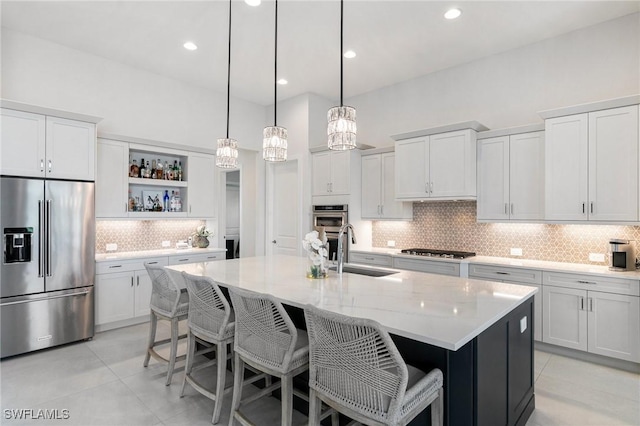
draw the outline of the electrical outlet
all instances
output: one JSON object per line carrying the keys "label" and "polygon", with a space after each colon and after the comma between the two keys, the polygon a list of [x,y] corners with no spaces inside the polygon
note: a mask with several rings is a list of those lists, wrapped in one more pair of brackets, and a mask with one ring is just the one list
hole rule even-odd
{"label": "electrical outlet", "polygon": [[522,248],[511,248],[510,250],[510,254],[513,256],[522,256],[523,254]]}
{"label": "electrical outlet", "polygon": [[594,262],[605,262],[605,254],[601,253],[589,253],[589,261]]}
{"label": "electrical outlet", "polygon": [[117,244],[113,243],[110,243],[106,244],[106,251],[117,251]]}
{"label": "electrical outlet", "polygon": [[167,240],[163,241],[162,242],[162,246],[163,248],[167,248],[171,246],[171,242]]}
{"label": "electrical outlet", "polygon": [[388,240],[387,243],[387,247],[394,248],[396,245],[395,241],[393,240]]}

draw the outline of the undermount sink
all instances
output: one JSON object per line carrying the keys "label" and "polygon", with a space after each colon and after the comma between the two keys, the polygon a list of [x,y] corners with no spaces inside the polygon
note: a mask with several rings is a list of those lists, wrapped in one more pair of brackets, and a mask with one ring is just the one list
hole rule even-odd
{"label": "undermount sink", "polygon": [[[343,265],[343,273],[350,273],[368,276],[375,277],[382,277],[390,275],[396,273],[396,271],[392,271],[377,269],[368,268],[364,267],[349,265]],[[337,266],[329,268],[332,270],[337,270]]]}

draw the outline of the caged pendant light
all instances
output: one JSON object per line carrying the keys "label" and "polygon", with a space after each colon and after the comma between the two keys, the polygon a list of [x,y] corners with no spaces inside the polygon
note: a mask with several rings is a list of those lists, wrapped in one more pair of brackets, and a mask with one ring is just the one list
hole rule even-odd
{"label": "caged pendant light", "polygon": [[263,134],[263,159],[270,162],[279,162],[287,160],[287,128],[277,126],[277,40],[278,6],[278,0],[275,0],[275,29],[274,80],[274,125],[269,127],[265,127]]}
{"label": "caged pendant light", "polygon": [[355,108],[343,105],[343,0],[341,0],[340,5],[340,106],[332,107],[327,113],[328,125],[327,131],[328,137],[328,148],[332,150],[348,150],[356,148],[356,112]]}
{"label": "caged pendant light", "polygon": [[232,8],[231,0],[229,0],[229,12],[228,45],[227,82],[227,95],[226,128],[226,138],[221,138],[217,140],[216,160],[216,166],[221,168],[228,169],[237,168],[238,157],[237,140],[229,138],[229,127],[230,105],[230,77],[231,55],[231,6]]}

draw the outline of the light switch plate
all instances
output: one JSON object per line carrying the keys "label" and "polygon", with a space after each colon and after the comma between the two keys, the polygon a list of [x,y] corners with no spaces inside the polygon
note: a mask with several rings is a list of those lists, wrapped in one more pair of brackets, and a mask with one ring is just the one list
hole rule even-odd
{"label": "light switch plate", "polygon": [[167,240],[163,241],[162,242],[162,246],[163,248],[167,248],[171,246],[171,242]]}
{"label": "light switch plate", "polygon": [[526,331],[527,327],[527,318],[526,316],[522,318],[521,317],[520,324],[520,332],[523,333]]}
{"label": "light switch plate", "polygon": [[589,261],[596,262],[605,262],[605,255],[602,253],[589,253]]}
{"label": "light switch plate", "polygon": [[522,248],[511,248],[510,250],[510,254],[513,256],[522,256],[523,254]]}
{"label": "light switch plate", "polygon": [[106,251],[117,251],[117,244],[113,243],[110,243],[106,244]]}

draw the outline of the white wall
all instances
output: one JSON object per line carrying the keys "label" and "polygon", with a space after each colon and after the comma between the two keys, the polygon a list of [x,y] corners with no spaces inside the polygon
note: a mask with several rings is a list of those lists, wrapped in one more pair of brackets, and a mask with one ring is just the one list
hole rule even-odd
{"label": "white wall", "polygon": [[358,142],[379,147],[393,145],[391,135],[453,123],[476,120],[492,129],[542,122],[537,112],[542,110],[602,100],[640,93],[640,14],[634,14],[531,45],[434,73],[409,81],[348,99],[345,103],[357,107]]}
{"label": "white wall", "polygon": [[[25,34],[2,28],[2,71],[1,94],[3,98],[27,103],[103,117],[98,126],[99,132],[123,135],[204,148],[215,148],[216,139],[226,135],[226,95],[138,69]],[[247,149],[261,149],[265,107],[233,98],[231,102],[230,136],[238,139],[240,147]]]}

